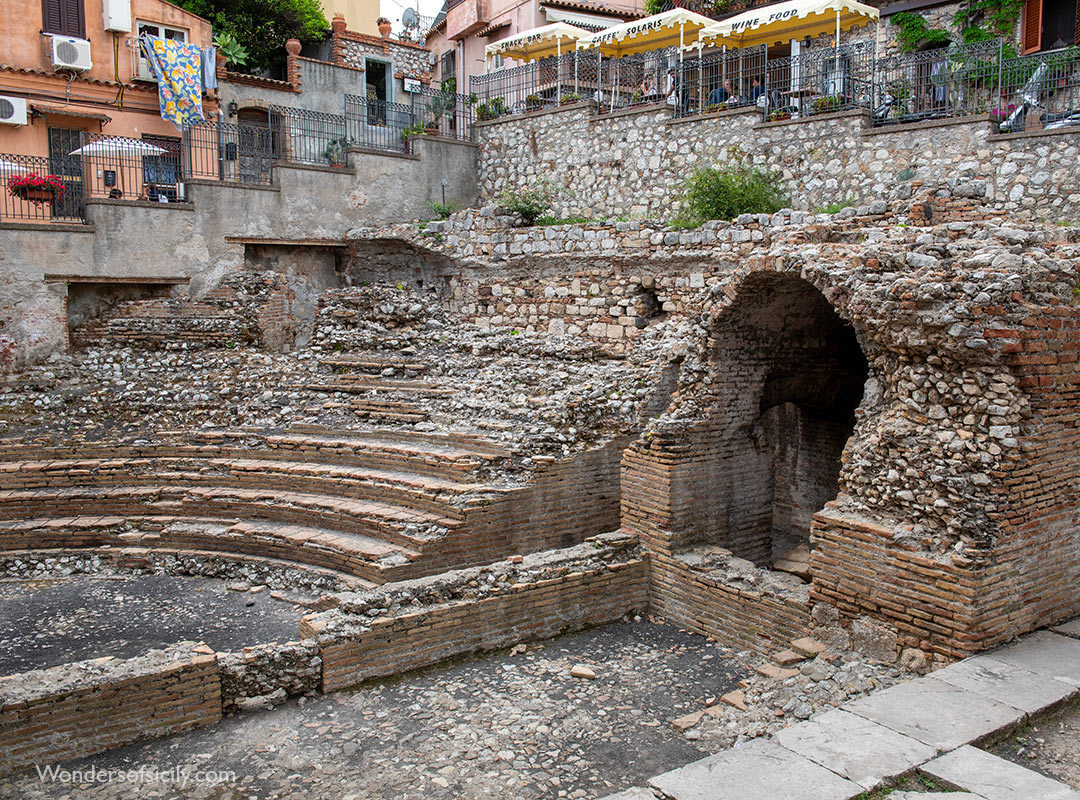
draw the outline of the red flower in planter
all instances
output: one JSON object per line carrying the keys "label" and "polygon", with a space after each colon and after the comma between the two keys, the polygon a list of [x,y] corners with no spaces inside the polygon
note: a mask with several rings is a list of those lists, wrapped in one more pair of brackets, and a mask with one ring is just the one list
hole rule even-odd
{"label": "red flower in planter", "polygon": [[43,176],[32,173],[13,175],[8,180],[8,188],[11,194],[35,203],[58,202],[62,201],[65,191],[65,187],[61,178],[55,175],[47,175]]}

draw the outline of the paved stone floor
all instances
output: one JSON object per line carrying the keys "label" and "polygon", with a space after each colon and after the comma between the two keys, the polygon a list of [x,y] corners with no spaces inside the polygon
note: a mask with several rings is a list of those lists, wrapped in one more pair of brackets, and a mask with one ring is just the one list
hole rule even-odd
{"label": "paved stone floor", "polygon": [[[539,644],[516,656],[505,650],[406,675],[396,681],[373,683],[356,691],[290,702],[270,712],[241,714],[211,728],[119,750],[66,765],[72,768],[137,769],[141,766],[173,766],[236,771],[236,782],[228,786],[143,784],[63,785],[39,781],[34,770],[0,783],[0,797],[39,798],[258,798],[365,798],[508,798],[599,797],[703,756],[704,752],[673,730],[670,720],[703,706],[704,698],[729,692],[750,670],[723,648],[670,626],[642,620],[610,625]],[[596,671],[596,680],[573,679],[569,668],[581,663]]]}
{"label": "paved stone floor", "polygon": [[185,640],[202,641],[223,652],[265,642],[298,640],[301,611],[289,603],[270,598],[269,592],[229,591],[225,580],[161,575],[124,576],[79,576],[53,579],[0,581],[0,675],[104,656],[133,657],[150,649]]}

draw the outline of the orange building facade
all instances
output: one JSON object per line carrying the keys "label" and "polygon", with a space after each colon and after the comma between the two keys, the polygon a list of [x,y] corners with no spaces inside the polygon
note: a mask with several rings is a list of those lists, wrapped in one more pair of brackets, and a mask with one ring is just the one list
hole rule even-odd
{"label": "orange building facade", "polygon": [[[169,151],[179,146],[181,130],[160,117],[157,85],[137,47],[138,36],[145,31],[163,38],[180,39],[206,48],[212,44],[211,23],[164,0],[0,0],[0,160],[6,155],[63,158],[85,140],[84,133],[148,140]],[[204,96],[204,113],[216,111],[216,92]]]}

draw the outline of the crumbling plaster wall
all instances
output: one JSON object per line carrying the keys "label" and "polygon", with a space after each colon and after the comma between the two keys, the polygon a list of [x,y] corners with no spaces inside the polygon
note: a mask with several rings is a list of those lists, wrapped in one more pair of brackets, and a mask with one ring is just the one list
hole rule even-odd
{"label": "crumbling plaster wall", "polygon": [[0,366],[10,368],[41,359],[67,346],[66,286],[62,283],[45,285],[41,276],[46,273],[121,279],[165,277],[190,278],[190,292],[198,298],[217,285],[224,276],[244,268],[244,245],[226,237],[295,241],[342,241],[347,230],[359,224],[379,225],[427,216],[429,202],[442,199],[442,179],[448,180],[447,198],[468,205],[475,197],[474,145],[419,137],[412,157],[352,153],[352,168],[340,171],[279,165],[274,187],[250,187],[214,182],[188,182],[188,203],[165,204],[91,199],[87,204],[88,226],[44,226],[0,224],[0,261],[5,275],[0,285]]}

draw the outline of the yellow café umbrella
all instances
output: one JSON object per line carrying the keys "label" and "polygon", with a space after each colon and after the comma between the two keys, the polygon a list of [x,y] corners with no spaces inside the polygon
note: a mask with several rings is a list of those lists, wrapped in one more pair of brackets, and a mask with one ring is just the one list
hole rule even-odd
{"label": "yellow caf\u00e9 umbrella", "polygon": [[[699,31],[713,24],[713,20],[700,14],[681,8],[675,8],[666,12],[613,26],[578,41],[578,50],[596,48],[598,52],[598,64],[603,54],[618,58],[625,56],[674,46],[678,48],[678,56],[681,63],[683,50],[697,42]],[[614,106],[614,92],[611,100]]]}
{"label": "yellow caf\u00e9 umbrella", "polygon": [[839,72],[840,32],[878,21],[880,15],[877,8],[852,0],[787,0],[787,1],[750,10],[714,23],[699,32],[697,42],[699,56],[702,46],[720,46],[738,48],[777,44],[814,37],[831,32],[835,32],[835,70]]}
{"label": "yellow caf\u00e9 umbrella", "polygon": [[[485,46],[485,67],[489,65],[492,56],[501,54],[505,57],[526,62],[553,57],[557,58],[557,69],[561,76],[562,64],[561,54],[576,50],[578,41],[589,36],[589,32],[580,28],[561,21],[522,32]],[[561,103],[561,77],[557,82],[557,101]],[[575,92],[577,80],[577,63],[575,59]]]}
{"label": "yellow caf\u00e9 umbrella", "polygon": [[525,31],[486,46],[485,53],[487,58],[498,55],[526,62],[556,56],[575,50],[578,40],[591,36],[588,31],[564,22],[556,22],[551,24]]}
{"label": "yellow caf\u00e9 umbrella", "polygon": [[839,46],[839,32],[877,21],[879,17],[878,9],[853,0],[789,0],[781,3],[765,6],[713,23],[698,34],[698,42],[705,46],[749,47],[764,44],[770,45],[835,32]]}

